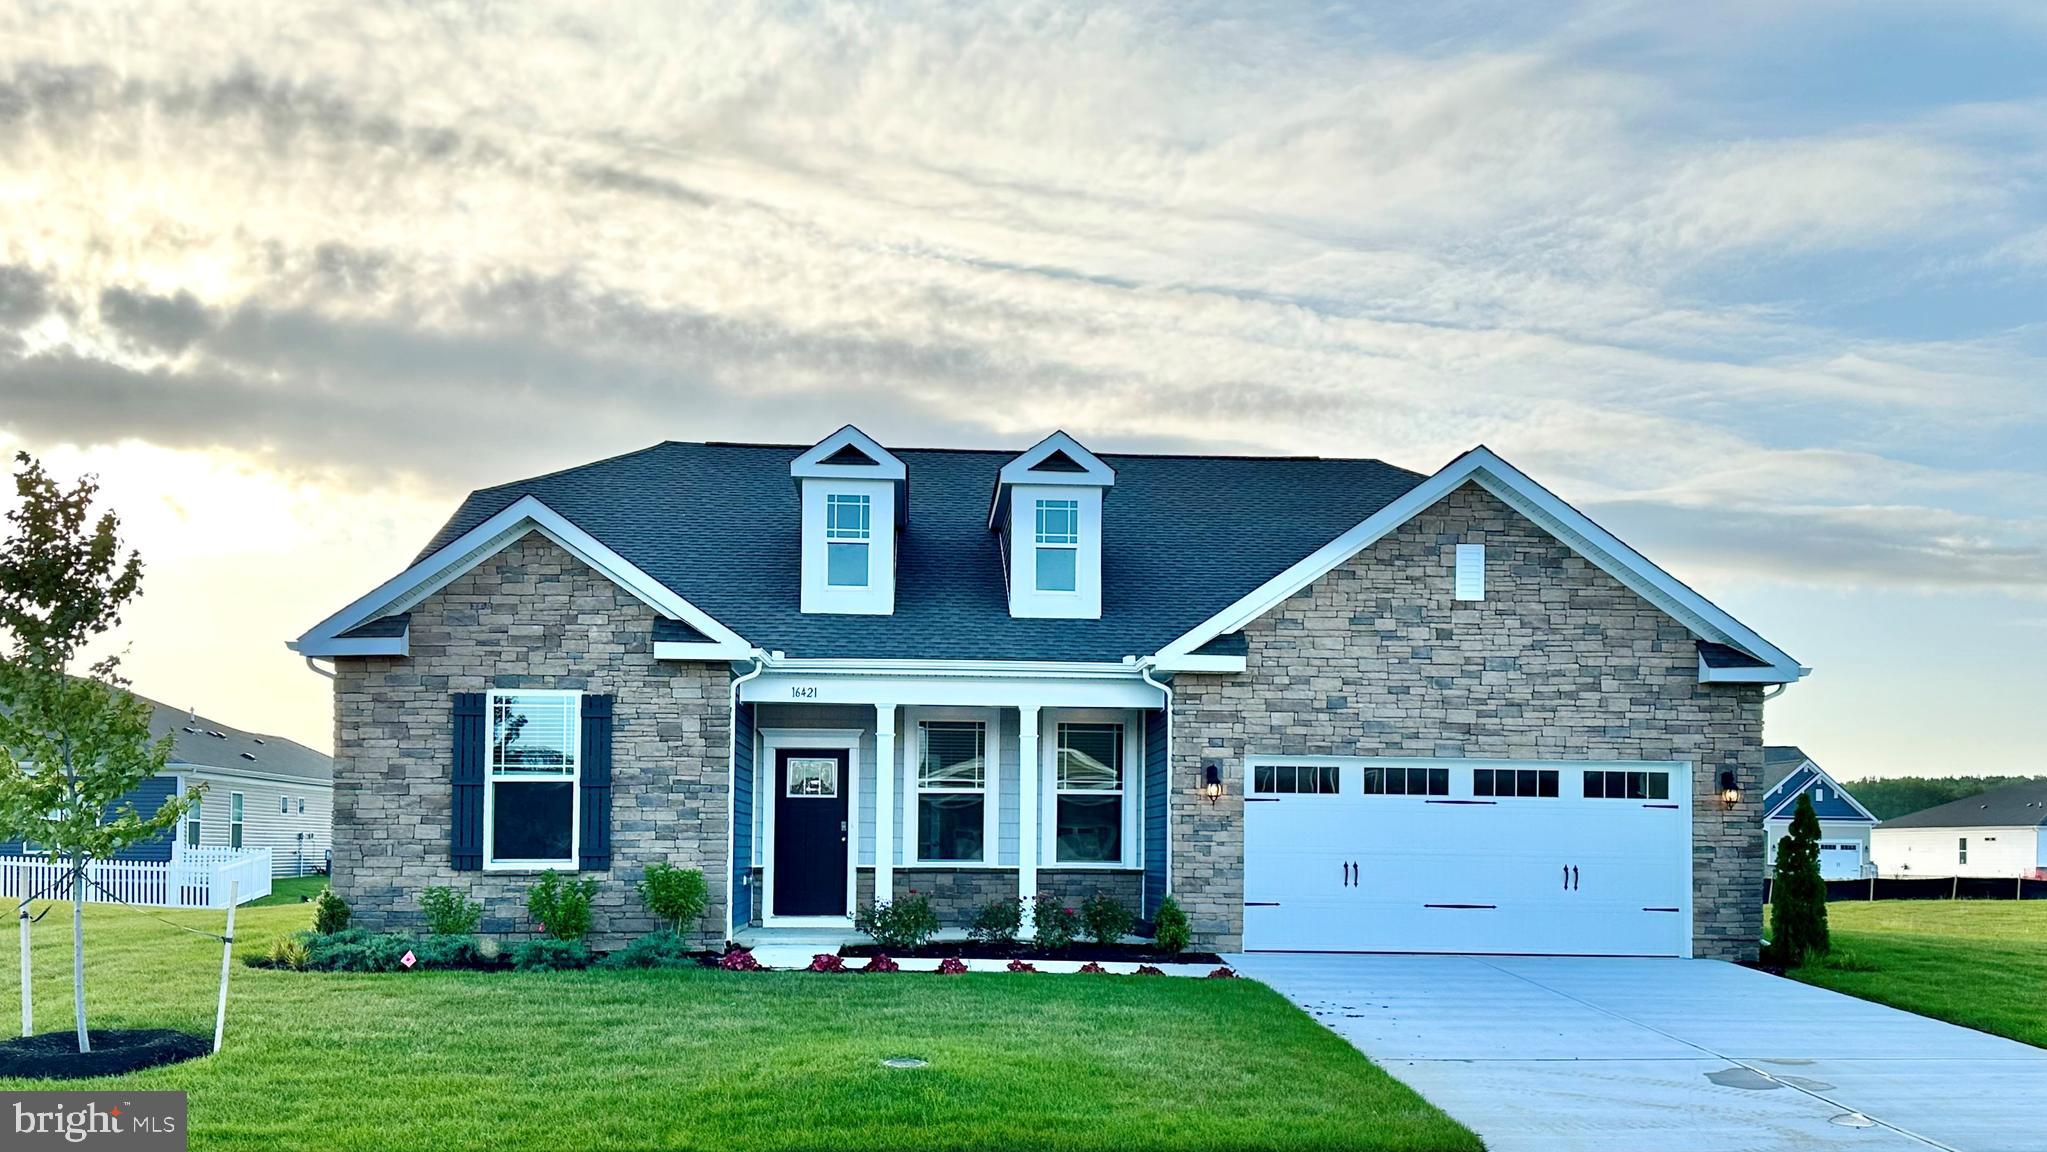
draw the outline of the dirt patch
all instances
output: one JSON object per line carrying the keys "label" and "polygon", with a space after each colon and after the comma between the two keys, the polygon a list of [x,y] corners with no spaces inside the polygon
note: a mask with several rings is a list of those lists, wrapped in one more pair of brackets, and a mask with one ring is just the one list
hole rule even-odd
{"label": "dirt patch", "polygon": [[933,942],[914,949],[884,949],[875,945],[847,945],[838,950],[839,955],[850,958],[869,957],[884,953],[895,959],[915,958],[934,959],[1019,959],[1027,961],[1058,960],[1155,964],[1169,963],[1221,965],[1221,956],[1211,952],[1166,953],[1143,945],[1110,945],[1076,944],[1064,949],[1049,951],[1021,942],[1012,945],[986,944],[968,941]]}
{"label": "dirt patch", "polygon": [[44,1078],[70,1080],[121,1074],[207,1055],[211,1049],[210,1037],[166,1029],[94,1030],[88,1031],[92,1052],[79,1053],[74,1032],[54,1032],[0,1041],[0,1077]]}

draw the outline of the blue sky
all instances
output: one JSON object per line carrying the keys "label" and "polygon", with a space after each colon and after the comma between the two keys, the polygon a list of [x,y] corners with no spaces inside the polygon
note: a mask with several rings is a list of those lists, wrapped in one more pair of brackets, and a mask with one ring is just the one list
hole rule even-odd
{"label": "blue sky", "polygon": [[1769,708],[1769,738],[1802,744],[1837,774],[2047,770],[2047,678],[2032,655],[2047,634],[2047,10],[2026,4],[804,5],[275,6],[53,3],[0,14],[0,440],[100,474],[151,561],[148,591],[123,636],[140,689],[240,724],[328,742],[326,689],[280,643],[403,564],[467,490],[671,438],[810,441],[851,420],[892,444],[1024,445],[1061,426],[1094,447],[1376,456],[1425,471],[1484,441],[1816,668]]}

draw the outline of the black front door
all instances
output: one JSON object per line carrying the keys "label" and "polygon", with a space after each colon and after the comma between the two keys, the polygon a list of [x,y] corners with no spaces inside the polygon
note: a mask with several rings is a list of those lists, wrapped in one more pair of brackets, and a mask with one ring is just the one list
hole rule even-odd
{"label": "black front door", "polygon": [[848,756],[843,749],[808,750],[780,748],[775,755],[775,873],[771,909],[776,916],[843,916],[847,914]]}

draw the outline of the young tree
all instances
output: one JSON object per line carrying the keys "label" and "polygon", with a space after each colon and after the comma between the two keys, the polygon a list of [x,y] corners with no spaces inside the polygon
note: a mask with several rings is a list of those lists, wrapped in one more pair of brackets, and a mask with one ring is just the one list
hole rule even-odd
{"label": "young tree", "polygon": [[1808,795],[1800,794],[1788,834],[1778,845],[1772,895],[1772,950],[1775,960],[1786,967],[1797,967],[1810,957],[1825,955],[1830,947],[1827,922],[1826,891],[1819,860],[1821,829]]}
{"label": "young tree", "polygon": [[0,757],[0,837],[31,841],[54,861],[68,862],[74,909],[74,1011],[79,1051],[90,1051],[84,993],[83,909],[88,865],[176,826],[197,793],[173,798],[147,817],[121,798],[162,768],[170,751],[171,737],[150,741],[150,706],[128,692],[118,672],[118,657],[110,656],[73,675],[84,645],[119,624],[122,608],[140,592],[141,560],[132,549],[123,556],[116,516],[108,512],[91,519],[97,481],[87,476],[66,491],[27,453],[18,453],[15,486],[20,504],[6,515],[10,530],[0,545]]}

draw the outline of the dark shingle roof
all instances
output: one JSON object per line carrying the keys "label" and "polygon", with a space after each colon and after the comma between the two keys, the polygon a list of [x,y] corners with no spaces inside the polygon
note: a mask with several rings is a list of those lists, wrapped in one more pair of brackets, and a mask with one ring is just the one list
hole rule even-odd
{"label": "dark shingle roof", "polygon": [[331,784],[333,758],[284,737],[238,729],[187,710],[130,692],[151,707],[150,735],[153,740],[171,733],[174,742],[167,763],[168,771],[177,771],[181,766],[223,768],[288,776]]}
{"label": "dark shingle roof", "polygon": [[1764,780],[1766,791],[1774,791],[1775,787],[1809,758],[1796,746],[1766,746],[1764,750]]}
{"label": "dark shingle roof", "polygon": [[472,493],[420,555],[426,556],[530,493],[751,643],[798,657],[830,657],[1111,661],[1155,651],[1416,486],[1425,477],[1375,460],[1103,455],[1118,476],[1104,503],[1103,614],[1100,620],[1013,619],[1009,617],[998,540],[986,523],[998,471],[1015,453],[935,449],[894,450],[907,467],[908,519],[900,534],[893,616],[805,615],[799,611],[799,502],[789,465],[806,447],[669,442],[621,457]]}
{"label": "dark shingle roof", "polygon": [[2047,822],[2047,779],[2016,783],[1977,795],[1883,821],[1881,828],[2004,827],[2037,826]]}

